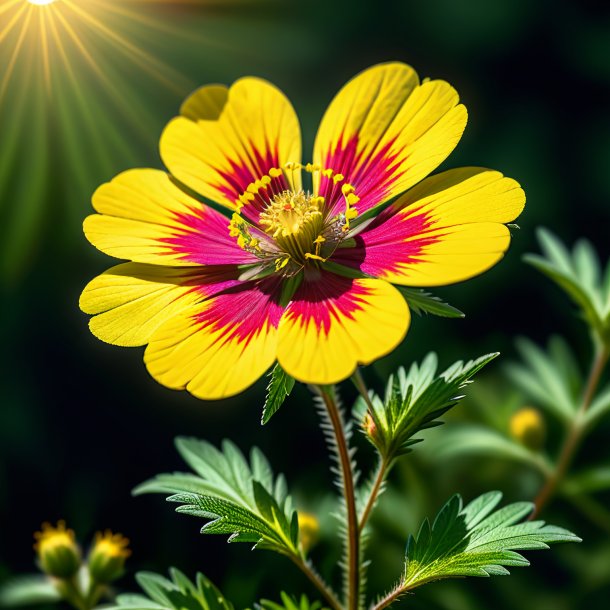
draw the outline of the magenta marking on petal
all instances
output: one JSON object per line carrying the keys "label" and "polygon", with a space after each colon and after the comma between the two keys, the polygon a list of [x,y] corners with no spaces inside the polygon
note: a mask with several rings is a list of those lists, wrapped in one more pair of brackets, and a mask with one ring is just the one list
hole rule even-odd
{"label": "magenta marking on petal", "polygon": [[[344,175],[345,181],[353,186],[360,200],[356,206],[357,210],[362,213],[385,200],[391,192],[392,186],[404,172],[399,170],[404,159],[396,153],[389,153],[396,139],[389,141],[371,155],[367,155],[362,151],[358,152],[359,136],[355,133],[345,144],[341,138],[334,149],[326,154],[324,166]],[[331,215],[341,211],[344,205],[341,191],[330,178],[321,177],[319,194],[325,197],[327,207]]]}
{"label": "magenta marking on petal", "polygon": [[304,326],[313,323],[321,333],[328,335],[332,324],[342,324],[345,318],[353,320],[355,312],[362,310],[362,305],[366,302],[365,297],[369,295],[371,291],[365,286],[356,283],[353,279],[339,276],[329,272],[322,272],[317,278],[306,279],[294,296],[286,313],[288,317]]}
{"label": "magenta marking on petal", "polygon": [[427,233],[433,224],[426,214],[413,210],[408,214],[398,213],[391,207],[382,212],[369,227],[355,238],[356,246],[352,248],[340,249],[336,250],[332,260],[338,263],[357,268],[363,272],[378,277],[383,276],[387,273],[398,273],[403,265],[415,264],[419,262],[426,247],[442,239],[441,235],[432,236]]}
{"label": "magenta marking on petal", "polygon": [[270,327],[277,328],[284,309],[279,303],[281,292],[281,277],[273,276],[262,280],[247,282],[241,282],[218,294],[210,301],[203,311],[196,316],[195,321],[203,326],[210,326],[212,331],[217,330],[222,331],[218,341],[224,343],[234,340],[247,346],[252,339]]}
{"label": "magenta marking on petal", "polygon": [[181,259],[187,262],[200,265],[214,265],[241,264],[259,262],[256,257],[239,247],[234,239],[229,236],[229,219],[216,211],[202,204],[200,208],[193,208],[190,212],[174,214],[175,220],[182,225],[182,229],[177,229],[173,237],[160,240],[169,246],[172,251],[181,255]]}
{"label": "magenta marking on petal", "polygon": [[[244,145],[245,158],[240,156],[236,159],[227,159],[231,169],[227,171],[216,169],[222,180],[212,186],[222,192],[229,201],[234,202],[243,194],[249,185],[267,175],[270,169],[280,167],[278,144],[270,145],[263,151],[258,150],[251,141]],[[288,185],[283,175],[273,179],[269,187],[272,192],[280,192],[287,189]]]}

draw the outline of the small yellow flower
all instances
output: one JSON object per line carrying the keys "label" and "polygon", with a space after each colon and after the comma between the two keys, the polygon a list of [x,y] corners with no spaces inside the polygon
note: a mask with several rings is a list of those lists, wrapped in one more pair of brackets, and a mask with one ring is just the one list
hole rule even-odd
{"label": "small yellow flower", "polygon": [[90,574],[93,580],[102,583],[107,583],[117,579],[122,574],[126,558],[132,553],[127,547],[130,541],[120,534],[113,534],[110,530],[106,530],[104,533],[98,532],[95,537],[95,543],[89,555],[88,562],[88,566]]}
{"label": "small yellow flower", "polygon": [[299,537],[302,548],[306,552],[316,544],[319,538],[320,525],[318,519],[314,514],[306,512],[298,512]]}
{"label": "small yellow flower", "polygon": [[42,570],[52,576],[63,579],[68,579],[75,575],[80,566],[81,558],[80,551],[76,543],[73,530],[66,529],[65,521],[59,521],[55,527],[48,523],[43,523],[40,531],[33,534],[36,541],[34,548],[37,552]]}
{"label": "small yellow flower", "polygon": [[546,434],[546,429],[544,420],[539,410],[532,407],[523,407],[514,413],[510,419],[509,426],[511,435],[523,445],[533,450],[539,450],[543,446]]}

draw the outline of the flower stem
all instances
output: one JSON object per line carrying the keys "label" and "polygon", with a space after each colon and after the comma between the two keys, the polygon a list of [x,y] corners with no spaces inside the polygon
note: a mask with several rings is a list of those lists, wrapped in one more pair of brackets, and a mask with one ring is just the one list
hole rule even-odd
{"label": "flower stem", "polygon": [[342,606],[333,592],[308,562],[298,555],[290,555],[290,557],[295,564],[305,575],[324,597],[333,610],[343,610]]}
{"label": "flower stem", "polygon": [[333,391],[320,386],[320,393],[327,411],[333,430],[337,446],[342,475],[343,490],[347,513],[348,541],[347,549],[348,585],[347,606],[348,610],[358,610],[359,602],[359,578],[360,574],[359,559],[359,531],[355,497],[355,491],[350,454],[347,442],[343,420],[336,401]]}
{"label": "flower stem", "polygon": [[374,506],[386,476],[389,470],[388,462],[383,456],[380,460],[372,487],[364,509],[360,517],[359,528],[359,532],[362,533]]}
{"label": "flower stem", "polygon": [[528,519],[532,520],[537,517],[553,496],[571,464],[583,435],[584,430],[582,419],[592,401],[610,354],[607,347],[603,346],[597,349],[593,364],[587,381],[580,406],[572,420],[559,454],[554,470],[550,474],[534,501],[534,510]]}

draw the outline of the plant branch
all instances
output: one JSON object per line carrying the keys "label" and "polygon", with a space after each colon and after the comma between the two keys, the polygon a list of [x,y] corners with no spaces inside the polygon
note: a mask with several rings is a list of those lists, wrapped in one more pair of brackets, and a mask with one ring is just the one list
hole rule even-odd
{"label": "plant branch", "polygon": [[333,610],[343,610],[343,607],[332,590],[328,586],[320,576],[313,568],[311,564],[298,555],[290,555],[291,559],[294,563],[305,575],[324,597]]}
{"label": "plant branch", "polygon": [[547,479],[534,501],[534,510],[530,516],[530,520],[537,517],[555,493],[559,485],[569,468],[582,438],[584,429],[582,425],[582,418],[591,404],[609,356],[608,348],[604,346],[598,348],[584,391],[582,400],[579,408],[572,420],[559,454],[555,467]]}
{"label": "plant branch", "polygon": [[358,517],[356,508],[354,480],[352,470],[350,453],[347,442],[343,420],[332,390],[320,386],[320,393],[328,414],[333,430],[337,446],[342,474],[343,492],[347,511],[348,543],[347,553],[348,581],[347,604],[348,610],[358,610],[359,602],[359,579],[360,575],[359,558],[359,540]]}

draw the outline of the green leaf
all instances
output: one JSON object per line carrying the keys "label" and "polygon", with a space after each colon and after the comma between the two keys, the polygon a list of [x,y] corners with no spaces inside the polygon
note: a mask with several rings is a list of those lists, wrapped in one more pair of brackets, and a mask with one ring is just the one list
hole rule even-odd
{"label": "green leaf", "polygon": [[374,426],[367,425],[366,417],[367,409],[366,403],[360,398],[355,409],[360,418],[362,427],[369,439],[386,458],[392,459],[409,451],[411,446],[421,440],[413,438],[421,430],[442,424],[438,418],[457,403],[464,395],[459,391],[470,383],[473,376],[499,354],[489,354],[475,360],[467,362],[458,361],[441,374],[437,375],[437,356],[433,353],[429,353],[419,366],[416,362],[411,366],[408,373],[402,368],[388,379],[384,400],[374,393],[370,394]]}
{"label": "green leaf", "polygon": [[479,455],[503,458],[522,463],[533,465],[542,471],[546,468],[541,457],[520,444],[492,429],[479,424],[460,423],[451,425],[440,434],[428,440],[427,452],[433,459],[443,461],[459,456],[475,456]]}
{"label": "green leaf", "polygon": [[162,474],[136,488],[133,494],[152,493],[163,493],[170,494],[167,500],[181,504],[175,511],[205,519],[207,523],[200,529],[203,534],[229,534],[229,542],[253,542],[253,547],[264,548],[291,555],[298,555],[298,518],[287,492],[285,478],[281,475],[274,479],[269,463],[257,447],[252,449],[249,464],[237,447],[229,441],[225,440],[220,451],[207,442],[189,438],[178,438],[176,444],[178,452],[197,474],[183,473]]}
{"label": "green leaf", "polygon": [[398,288],[407,302],[409,306],[416,314],[421,315],[425,313],[448,318],[464,318],[465,314],[456,308],[444,302],[438,297],[422,289],[399,287]]}
{"label": "green leaf", "polygon": [[233,605],[225,599],[221,592],[202,574],[198,573],[194,583],[181,572],[175,568],[170,568],[170,580],[158,574],[149,572],[141,572],[136,575],[136,580],[145,594],[123,594],[118,596],[112,606],[106,606],[106,610],[233,610]]}
{"label": "green leaf", "polygon": [[295,379],[287,374],[278,363],[274,367],[270,375],[270,381],[267,388],[267,394],[263,410],[261,424],[265,425],[278,410],[291,392],[295,383]]}
{"label": "green leaf", "polygon": [[589,409],[585,412],[584,419],[586,425],[590,427],[601,418],[605,416],[610,410],[610,386],[607,386],[598,393],[592,401]]}
{"label": "green leaf", "polygon": [[582,378],[571,352],[563,340],[558,337],[553,337],[550,341],[546,352],[527,339],[520,338],[517,342],[517,348],[523,360],[523,364],[508,364],[507,373],[510,379],[534,402],[566,423],[572,421],[574,414],[577,409],[582,385]]}
{"label": "green leaf", "polygon": [[270,600],[264,599],[260,601],[259,607],[265,610],[323,610],[323,606],[321,602],[317,601],[311,601],[303,593],[298,600],[284,592],[280,593],[282,603],[277,603]]}
{"label": "green leaf", "polygon": [[431,581],[450,577],[504,575],[509,573],[505,566],[526,566],[530,563],[517,551],[547,549],[550,543],[579,542],[580,538],[562,528],[546,525],[541,521],[522,521],[533,511],[533,504],[526,502],[518,502],[495,511],[502,497],[501,492],[489,492],[477,498],[464,507],[460,495],[453,496],[439,512],[432,525],[425,519],[416,537],[411,536],[407,544],[405,566],[400,587],[407,591]]}
{"label": "green leaf", "polygon": [[592,493],[606,490],[610,488],[610,465],[601,465],[584,470],[578,473],[573,474],[567,477],[561,487],[563,491],[569,494]]}
{"label": "green leaf", "polygon": [[[598,257],[590,243],[581,239],[574,247],[571,253],[559,239],[546,229],[539,229],[538,236],[543,256],[532,254],[525,255],[524,260],[546,275],[568,294],[580,309],[583,317],[599,338],[607,344],[610,340],[610,284],[602,280],[601,268]],[[609,267],[606,271],[606,280],[610,271]]]}
{"label": "green leaf", "polygon": [[37,575],[27,575],[15,577],[4,583],[0,589],[0,607],[7,607],[30,606],[34,604],[39,604],[59,601],[61,596],[52,582],[47,576]]}

